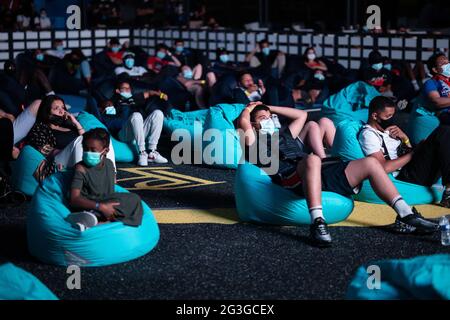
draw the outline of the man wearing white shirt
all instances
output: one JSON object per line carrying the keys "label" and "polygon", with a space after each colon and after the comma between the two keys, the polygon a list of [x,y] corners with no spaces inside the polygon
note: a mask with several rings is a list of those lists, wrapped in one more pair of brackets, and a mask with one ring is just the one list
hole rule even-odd
{"label": "man wearing white shirt", "polygon": [[40,15],[35,17],[34,22],[36,28],[40,30],[51,29],[51,22],[47,15],[46,10],[41,8]]}
{"label": "man wearing white shirt", "polygon": [[123,59],[123,65],[115,68],[115,75],[119,75],[125,73],[129,75],[131,77],[138,77],[142,76],[148,72],[144,67],[140,66],[135,66],[135,57],[134,53],[130,52],[128,52],[124,54]]}

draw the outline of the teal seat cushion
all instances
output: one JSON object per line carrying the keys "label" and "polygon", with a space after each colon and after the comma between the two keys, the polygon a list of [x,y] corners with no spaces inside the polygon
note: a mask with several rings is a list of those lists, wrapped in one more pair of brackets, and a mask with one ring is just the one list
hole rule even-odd
{"label": "teal seat cushion", "polygon": [[59,300],[41,281],[31,274],[22,269],[17,267],[11,263],[0,265],[0,300]]}
{"label": "teal seat cushion", "polygon": [[401,299],[408,300],[450,300],[450,254],[437,255],[417,257],[409,259],[397,260],[387,260],[370,263],[370,265],[377,267],[379,272],[379,288],[368,287],[368,283],[375,286],[374,277],[368,278],[374,274],[372,270],[368,273],[368,266],[359,267],[347,290],[346,298],[356,300],[397,300]]}
{"label": "teal seat cushion", "polygon": [[[243,221],[277,225],[295,225],[310,224],[310,216],[306,200],[293,192],[273,183],[270,177],[261,168],[249,163],[239,164],[236,174],[234,189],[236,205],[239,217]],[[330,192],[322,192],[323,213],[328,223],[336,223],[345,220],[352,212],[354,205],[352,199]]]}
{"label": "teal seat cushion", "polygon": [[191,161],[196,164],[202,164],[220,168],[231,169],[237,168],[242,153],[238,134],[233,123],[239,116],[245,107],[243,104],[220,104],[209,109],[189,112],[181,112],[177,110],[172,110],[170,115],[164,120],[164,128],[177,139],[174,140],[180,142],[190,138],[190,144],[193,155]]}
{"label": "teal seat cushion", "polygon": [[34,174],[38,167],[41,162],[45,159],[43,155],[37,150],[30,146],[25,146],[22,150],[17,160],[11,162],[12,175],[11,176],[11,181],[16,190],[20,191],[29,196],[32,196],[38,186],[38,181],[35,179]]}
{"label": "teal seat cushion", "polygon": [[[107,223],[99,225],[82,232],[71,226],[65,219],[70,213],[68,206],[68,195],[74,171],[68,171],[55,174],[45,180],[42,187],[37,189],[29,208],[27,216],[27,233],[28,247],[31,254],[42,262],[64,266],[73,265],[88,266],[102,266],[120,263],[135,259],[150,252],[156,245],[159,239],[159,229],[156,221],[149,207],[142,201],[144,211],[142,223],[139,227],[127,226],[120,222]],[[116,192],[128,192],[123,188],[116,186]]]}
{"label": "teal seat cushion", "polygon": [[439,120],[435,114],[430,108],[429,103],[422,95],[412,101],[413,107],[409,118],[407,132],[411,142],[415,145],[421,141],[426,139],[439,125]]}
{"label": "teal seat cushion", "polygon": [[[116,162],[122,162],[127,163],[134,162],[137,155],[137,149],[133,145],[122,142],[116,139],[115,137],[111,136],[111,139],[113,146],[115,154],[115,158]],[[100,121],[93,115],[86,112],[81,112],[77,117],[77,119],[86,131],[98,127],[106,129],[105,125]]]}
{"label": "teal seat cushion", "polygon": [[[363,126],[363,122],[349,120],[345,120],[337,125],[335,138],[332,150],[332,154],[338,156],[347,161],[360,159],[365,157],[357,137]],[[426,204],[433,203],[440,200],[442,193],[440,186],[434,186],[431,188],[401,181],[396,179],[390,174],[389,176],[400,193],[407,203],[411,205]],[[369,181],[365,180],[362,185],[361,191],[358,195],[354,195],[354,199],[359,201],[371,203],[384,204],[385,202],[380,199],[370,185]]]}
{"label": "teal seat cushion", "polygon": [[72,113],[77,113],[85,110],[87,102],[87,99],[84,97],[75,95],[59,94],[61,95],[58,94],[59,97],[63,99],[67,107],[69,107],[70,105],[69,111]]}
{"label": "teal seat cushion", "polygon": [[380,94],[374,87],[362,81],[358,81],[348,86],[337,93],[331,96],[324,101],[321,112],[323,116],[327,117],[333,121],[335,125],[337,125],[344,120],[367,121],[368,117],[368,107],[372,99]]}

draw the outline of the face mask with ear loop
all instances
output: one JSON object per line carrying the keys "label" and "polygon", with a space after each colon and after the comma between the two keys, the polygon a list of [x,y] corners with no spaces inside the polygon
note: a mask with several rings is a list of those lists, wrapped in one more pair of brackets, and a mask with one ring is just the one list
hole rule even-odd
{"label": "face mask with ear loop", "polygon": [[271,135],[275,133],[278,129],[273,119],[271,118],[267,119],[265,119],[260,121],[260,128],[259,132],[263,134],[267,134]]}

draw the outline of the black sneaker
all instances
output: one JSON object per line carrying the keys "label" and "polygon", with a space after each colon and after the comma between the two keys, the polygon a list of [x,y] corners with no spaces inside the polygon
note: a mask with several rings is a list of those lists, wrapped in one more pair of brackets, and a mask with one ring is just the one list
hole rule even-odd
{"label": "black sneaker", "polygon": [[446,208],[450,208],[450,192],[447,191],[443,193],[442,199],[440,203],[441,206]]}
{"label": "black sneaker", "polygon": [[412,209],[413,213],[409,215],[402,218],[398,215],[395,222],[395,231],[400,233],[413,234],[430,234],[435,232],[439,229],[439,225],[433,222],[426,219],[413,207]]}
{"label": "black sneaker", "polygon": [[327,224],[323,218],[316,218],[310,228],[310,237],[313,242],[317,245],[321,247],[326,247],[331,246],[332,243],[332,239],[330,234],[328,230]]}

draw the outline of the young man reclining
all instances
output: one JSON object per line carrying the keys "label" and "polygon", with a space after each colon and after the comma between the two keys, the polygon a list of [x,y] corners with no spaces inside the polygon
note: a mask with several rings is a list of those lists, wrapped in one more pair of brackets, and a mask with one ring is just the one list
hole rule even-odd
{"label": "young man reclining", "polygon": [[[393,208],[397,214],[396,224],[399,231],[406,232],[431,233],[437,230],[438,225],[425,219],[413,208],[404,201],[378,161],[372,157],[362,159],[349,162],[337,161],[322,161],[320,156],[305,151],[305,144],[299,143],[298,138],[304,126],[306,118],[303,111],[291,108],[267,106],[258,102],[247,105],[238,121],[240,129],[244,132],[245,145],[249,148],[256,143],[260,149],[259,140],[265,135],[270,139],[279,139],[279,169],[277,173],[271,175],[272,181],[306,198],[311,218],[310,237],[317,245],[324,246],[330,245],[332,241],[322,210],[322,191],[330,191],[346,196],[350,196],[358,192],[363,180],[368,179],[378,196]],[[273,113],[283,116],[292,120],[288,126],[280,128],[279,132],[265,129],[274,125],[267,125]],[[315,139],[320,140],[321,136]]]}
{"label": "young man reclining", "polygon": [[396,108],[394,102],[388,98],[380,96],[374,98],[369,105],[369,117],[368,122],[361,131],[358,138],[365,155],[375,159],[381,164],[386,173],[391,173],[399,180],[428,187],[432,186],[442,175],[442,180],[445,190],[441,203],[442,206],[450,208],[450,126],[445,125],[441,125],[432,132],[427,139],[423,141],[413,150],[408,137],[395,123],[395,116]]}

